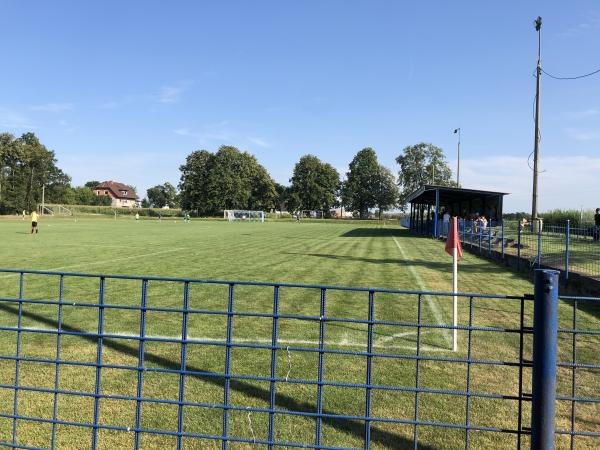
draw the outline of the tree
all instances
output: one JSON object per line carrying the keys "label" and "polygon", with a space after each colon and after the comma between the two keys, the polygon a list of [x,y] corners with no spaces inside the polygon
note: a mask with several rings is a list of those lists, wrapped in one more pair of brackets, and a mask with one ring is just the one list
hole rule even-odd
{"label": "tree", "polygon": [[147,198],[143,198],[141,202],[141,207],[144,208],[150,208],[150,203]]}
{"label": "tree", "polygon": [[280,211],[288,210],[288,202],[290,191],[289,193],[290,188],[279,183],[275,183],[276,198],[275,202],[276,208]]}
{"label": "tree", "polygon": [[51,202],[62,203],[70,197],[70,177],[57,167],[55,154],[44,146],[33,133],[26,133],[17,139],[9,133],[0,134],[0,211],[9,212],[15,212],[25,210],[32,211],[42,199],[42,191],[45,190],[45,202]]}
{"label": "tree", "polygon": [[383,211],[393,208],[397,205],[399,196],[399,190],[392,172],[386,167],[379,165],[378,169],[377,180],[375,188],[375,203],[379,211],[379,219],[381,219],[381,215]]}
{"label": "tree", "polygon": [[400,194],[399,205],[403,210],[406,204],[408,195],[416,190],[421,186],[425,184],[432,184],[444,186],[453,186],[457,184],[451,179],[452,173],[449,167],[442,149],[431,144],[422,142],[418,144],[405,147],[402,154],[397,157],[396,161],[400,166],[398,181],[400,188]]}
{"label": "tree", "polygon": [[346,180],[343,186],[342,193],[343,203],[350,209],[359,211],[360,218],[364,219],[368,217],[368,209],[376,206],[376,191],[378,187],[380,170],[376,155],[373,149],[369,148],[364,148],[357,153],[350,164]]}
{"label": "tree", "polygon": [[316,156],[310,155],[304,155],[295,166],[292,178],[290,180],[291,184],[288,205],[293,210],[328,210],[336,204],[336,199],[340,186],[339,172],[329,164],[321,162]]}
{"label": "tree", "polygon": [[214,214],[225,209],[243,209],[264,210],[274,208],[277,195],[274,182],[264,167],[260,165],[254,156],[230,146],[222,146],[215,154],[211,153],[205,150],[197,151],[188,156],[185,164],[179,168],[182,172],[180,186],[182,208],[195,211],[199,214]]}
{"label": "tree", "polygon": [[207,189],[208,179],[212,166],[213,158],[213,154],[206,150],[195,151],[187,156],[185,165],[180,166],[181,176],[179,187],[181,198],[181,207],[186,210],[193,211],[201,215],[206,214],[209,210],[207,205],[208,199],[208,193]]}
{"label": "tree", "polygon": [[168,182],[163,183],[165,184],[153,186],[147,190],[147,201],[150,203],[151,207],[160,208],[167,206],[171,208],[176,206],[177,202],[177,192],[175,187]]}
{"label": "tree", "polygon": [[101,184],[100,181],[93,180],[85,183],[84,186],[85,187],[92,189]]}

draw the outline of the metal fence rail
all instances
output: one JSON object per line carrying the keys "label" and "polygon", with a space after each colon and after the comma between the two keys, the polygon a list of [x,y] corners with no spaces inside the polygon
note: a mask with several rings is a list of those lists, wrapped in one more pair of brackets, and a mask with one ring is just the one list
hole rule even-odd
{"label": "metal fence rail", "polygon": [[[546,225],[540,230],[536,230],[531,223],[523,226],[518,222],[505,221],[498,223],[492,221],[489,225],[483,226],[474,220],[459,220],[459,237],[463,245],[476,250],[480,255],[488,257],[499,253],[503,256],[510,255],[517,257],[521,266],[529,266],[532,270],[537,268],[544,267],[560,270],[567,280],[572,272],[591,277],[600,277],[600,229],[591,224],[573,228],[568,220],[563,226],[551,225]],[[443,222],[439,227],[441,237],[446,237],[448,232],[448,225]],[[431,230],[427,231],[422,234],[431,234]],[[402,225],[410,228],[410,223]]]}
{"label": "metal fence rail", "polygon": [[600,374],[600,358],[597,353],[592,361],[579,356],[582,344],[597,346],[600,342],[600,329],[590,324],[589,320],[582,320],[581,316],[587,312],[592,314],[596,317],[600,317],[600,298],[590,297],[560,296],[561,303],[569,309],[571,314],[565,314],[563,322],[557,331],[558,337],[557,353],[562,354],[557,363],[558,371],[564,371],[565,381],[562,391],[556,395],[557,404],[561,404],[569,408],[569,420],[557,426],[556,434],[569,437],[569,449],[576,449],[576,437],[587,436],[600,437],[600,420],[595,427],[587,430],[577,422],[577,408],[581,405],[594,405],[596,412],[600,411],[600,389],[598,383],[594,386],[587,386],[580,379],[589,380],[589,374]]}
{"label": "metal fence rail", "polygon": [[[165,439],[178,448],[216,441],[224,450],[237,443],[269,447],[306,447],[323,449],[354,448],[433,448],[448,433],[454,433],[457,446],[468,448],[495,436],[510,436],[510,447],[519,448],[530,441],[529,414],[536,417],[528,382],[532,379],[535,405],[536,363],[549,361],[546,353],[531,356],[533,296],[513,296],[460,294],[462,316],[457,329],[462,333],[461,350],[454,354],[441,338],[454,327],[438,322],[431,312],[453,296],[446,293],[340,287],[333,286],[101,275],[0,269],[0,360],[1,365],[0,405],[11,405],[0,409],[0,445],[16,448],[90,447],[150,448],[145,438]],[[577,312],[583,302],[599,306],[600,299],[564,297],[572,308],[572,323],[557,330],[568,339],[567,358],[552,367],[561,382],[565,380],[559,369],[568,369],[568,394],[558,392],[557,401],[570,404],[569,426],[556,432],[570,436],[571,449],[579,439],[599,439],[600,432],[580,427],[580,405],[600,405],[599,395],[578,395],[578,387],[598,374],[598,362],[581,360],[581,339],[600,336],[599,328],[579,328]],[[134,405],[132,415],[119,424],[110,424],[103,407],[114,401]],[[222,338],[194,337],[199,324],[212,318],[222,319]],[[266,351],[264,373],[250,373],[239,369],[250,358],[243,351]],[[64,371],[86,371],[94,381],[90,389],[64,384]],[[477,401],[496,401],[498,423],[487,423],[473,410]],[[504,393],[499,386],[486,386],[482,369],[488,372],[500,369],[514,389]],[[514,320],[477,319],[491,306],[507,308]],[[485,353],[480,347],[516,337],[514,351]],[[436,418],[431,405],[441,414],[450,400],[463,402],[452,419]],[[395,413],[384,395],[403,395],[407,415]],[[32,336],[38,348],[53,348],[53,356],[26,353],[24,341]],[[431,387],[432,368],[434,378],[443,373],[460,375],[447,386]],[[137,292],[135,302],[114,302],[108,292],[124,294],[129,287]],[[339,326],[360,337],[353,345],[330,338],[339,334]],[[167,283],[177,291],[176,301],[162,293],[158,302],[151,294]],[[389,338],[414,332],[411,346],[394,346]],[[88,431],[86,443],[63,444],[70,434],[64,430],[79,430],[70,437]],[[93,405],[88,419],[72,410],[85,398]],[[268,339],[237,337],[257,334],[262,320],[268,322]],[[403,364],[411,364],[410,375],[403,377],[385,375]],[[166,322],[178,330],[169,336],[149,332]],[[115,393],[115,386],[127,379],[134,394]],[[200,428],[202,414],[209,414],[213,432]],[[340,379],[336,376],[345,369],[357,373],[355,379]],[[291,437],[284,432],[290,420],[299,420]],[[301,337],[293,342],[281,336],[287,329]],[[202,294],[210,287],[218,287],[221,297]],[[173,429],[166,426],[168,411],[173,408]],[[314,302],[314,312],[306,312],[298,306]],[[314,340],[301,334],[314,325]],[[43,400],[29,403],[29,394],[39,394]],[[125,317],[137,316],[135,331]],[[205,391],[199,396],[196,381],[202,381]],[[36,433],[28,433],[26,424],[36,424]],[[534,428],[534,432],[554,433],[554,429]],[[563,356],[564,340],[559,339],[559,356]],[[360,412],[349,404],[356,402],[362,406]],[[547,338],[541,348],[553,348]],[[206,307],[211,297],[217,307]],[[250,306],[245,299],[254,292]]]}

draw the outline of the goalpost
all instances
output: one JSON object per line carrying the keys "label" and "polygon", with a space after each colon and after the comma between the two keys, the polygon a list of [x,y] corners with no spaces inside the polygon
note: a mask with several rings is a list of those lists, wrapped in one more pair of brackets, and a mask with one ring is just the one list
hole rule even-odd
{"label": "goalpost", "polygon": [[38,210],[41,215],[53,215],[68,216],[72,216],[73,212],[68,208],[60,204],[38,204]]}
{"label": "goalpost", "polygon": [[262,211],[240,210],[224,210],[224,218],[231,222],[232,221],[257,221],[264,222],[265,217],[265,213]]}

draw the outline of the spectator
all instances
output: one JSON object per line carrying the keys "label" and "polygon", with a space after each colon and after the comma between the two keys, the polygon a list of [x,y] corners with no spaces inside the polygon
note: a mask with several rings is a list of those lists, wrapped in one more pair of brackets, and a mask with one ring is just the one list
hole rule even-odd
{"label": "spectator", "polygon": [[480,223],[480,221],[479,214],[474,214],[472,217],[472,228],[474,233],[479,233]]}
{"label": "spectator", "polygon": [[485,215],[482,215],[479,220],[481,227],[484,231],[487,227],[488,223],[487,217],[486,219]]}
{"label": "spectator", "polygon": [[521,221],[521,229],[525,229],[529,225],[528,221],[526,217],[523,217]]}
{"label": "spectator", "polygon": [[444,236],[447,236],[449,232],[449,226],[451,217],[449,212],[450,211],[446,210],[443,216],[443,225],[442,232]]}

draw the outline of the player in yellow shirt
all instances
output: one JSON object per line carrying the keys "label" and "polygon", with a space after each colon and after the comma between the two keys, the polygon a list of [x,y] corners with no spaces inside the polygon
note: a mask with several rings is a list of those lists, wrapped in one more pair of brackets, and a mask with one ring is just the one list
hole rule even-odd
{"label": "player in yellow shirt", "polygon": [[31,214],[31,234],[40,232],[39,231],[38,228],[38,221],[39,217],[37,213],[38,212],[33,211]]}

